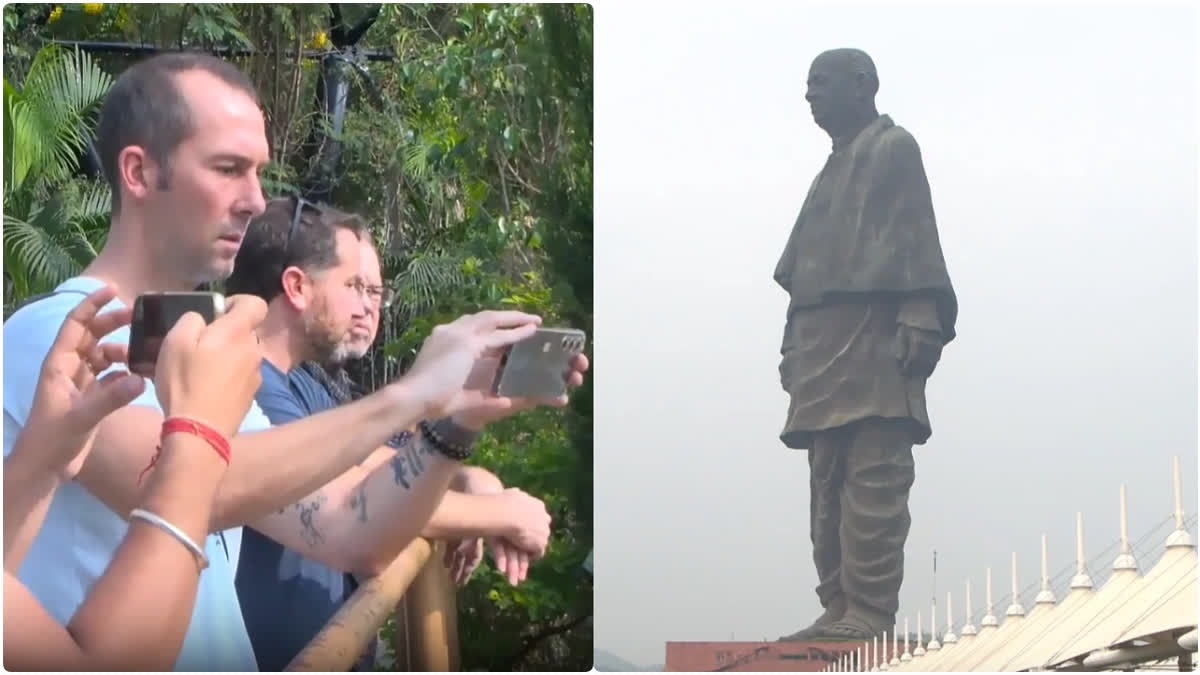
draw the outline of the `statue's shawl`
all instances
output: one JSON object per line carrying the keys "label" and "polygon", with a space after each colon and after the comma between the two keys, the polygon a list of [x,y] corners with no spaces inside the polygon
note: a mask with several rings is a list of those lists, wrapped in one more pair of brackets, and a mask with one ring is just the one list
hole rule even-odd
{"label": "statue's shawl", "polygon": [[843,152],[833,154],[811,186],[775,272],[774,278],[791,296],[791,310],[822,305],[864,296],[932,297],[935,301],[945,343],[956,337],[957,302],[940,245],[929,187],[918,145],[910,133],[893,123],[887,115],[881,115],[858,135]]}

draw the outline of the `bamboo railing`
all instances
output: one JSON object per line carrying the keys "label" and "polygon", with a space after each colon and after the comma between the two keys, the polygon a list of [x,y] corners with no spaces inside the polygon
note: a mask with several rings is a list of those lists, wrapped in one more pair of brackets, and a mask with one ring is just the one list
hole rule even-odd
{"label": "bamboo railing", "polygon": [[292,672],[345,672],[350,670],[390,616],[397,618],[395,667],[400,670],[432,672],[456,671],[459,667],[457,620],[454,586],[440,559],[444,544],[418,538],[400,553],[384,572],[359,586],[349,599],[285,670]]}

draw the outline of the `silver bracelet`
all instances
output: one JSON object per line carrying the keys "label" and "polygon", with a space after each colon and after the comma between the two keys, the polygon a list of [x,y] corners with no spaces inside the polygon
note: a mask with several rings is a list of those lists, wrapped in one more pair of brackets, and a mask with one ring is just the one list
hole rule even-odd
{"label": "silver bracelet", "polygon": [[201,572],[209,566],[209,562],[203,550],[184,532],[179,528],[157,515],[143,509],[138,508],[130,511],[130,519],[141,519],[157,527],[170,534],[187,547],[197,560]]}

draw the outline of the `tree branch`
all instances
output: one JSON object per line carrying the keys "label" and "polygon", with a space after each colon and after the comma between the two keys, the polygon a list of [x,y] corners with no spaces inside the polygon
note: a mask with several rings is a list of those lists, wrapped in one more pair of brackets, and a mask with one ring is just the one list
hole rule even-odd
{"label": "tree branch", "polygon": [[591,617],[591,612],[575,618],[563,624],[553,625],[534,635],[524,639],[522,647],[510,661],[508,670],[514,670],[516,665],[520,663],[542,642],[549,638],[572,630]]}

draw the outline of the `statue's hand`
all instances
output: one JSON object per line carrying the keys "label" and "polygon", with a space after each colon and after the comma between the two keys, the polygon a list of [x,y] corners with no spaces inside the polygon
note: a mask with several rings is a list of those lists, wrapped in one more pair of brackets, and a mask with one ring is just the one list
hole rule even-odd
{"label": "statue's hand", "polygon": [[899,323],[897,337],[897,357],[901,364],[901,371],[908,376],[923,378],[932,375],[941,355],[944,344],[941,333],[905,325]]}

